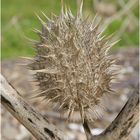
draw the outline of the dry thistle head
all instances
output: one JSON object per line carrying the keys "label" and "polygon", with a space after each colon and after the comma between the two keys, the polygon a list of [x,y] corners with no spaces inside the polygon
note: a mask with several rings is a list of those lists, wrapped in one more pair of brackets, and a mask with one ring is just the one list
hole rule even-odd
{"label": "dry thistle head", "polygon": [[39,83],[39,87],[41,92],[36,95],[36,97],[41,97],[50,103],[52,103],[52,107],[58,106],[59,111],[66,112],[69,120],[74,112],[78,112],[82,119],[86,118],[89,120],[93,120],[98,114],[99,109],[102,105],[104,101],[104,97],[109,93],[113,92],[111,88],[111,81],[114,77],[115,73],[114,66],[115,66],[114,61],[111,56],[108,55],[108,51],[112,44],[109,44],[109,39],[106,37],[102,37],[102,33],[99,29],[99,24],[96,24],[95,19],[91,23],[87,19],[83,19],[82,14],[82,4],[78,11],[77,16],[73,16],[70,10],[65,10],[65,13],[62,6],[60,17],[54,16],[50,19],[45,15],[47,21],[40,20],[43,26],[42,31],[38,32],[40,37],[40,42],[36,44],[36,49],[37,53],[32,63],[29,64],[29,66],[35,73],[35,77]]}

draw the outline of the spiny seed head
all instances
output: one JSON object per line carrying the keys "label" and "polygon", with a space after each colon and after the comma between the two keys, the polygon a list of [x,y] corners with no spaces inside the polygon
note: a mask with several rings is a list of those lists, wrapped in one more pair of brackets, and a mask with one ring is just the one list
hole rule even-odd
{"label": "spiny seed head", "polygon": [[78,112],[82,119],[86,118],[92,121],[99,114],[99,110],[102,105],[104,101],[104,97],[109,93],[113,92],[111,88],[111,81],[114,77],[115,73],[114,66],[114,59],[108,55],[108,51],[112,44],[109,44],[109,39],[106,37],[102,37],[101,32],[99,29],[99,24],[96,24],[95,19],[93,22],[89,22],[87,19],[83,19],[82,14],[82,3],[75,17],[70,10],[66,10],[65,13],[62,7],[60,17],[54,16],[50,19],[45,15],[47,21],[40,20],[43,26],[42,31],[38,31],[40,38],[40,42],[36,44],[36,51],[37,53],[32,63],[29,64],[29,66],[35,73],[35,77],[39,83],[39,87],[41,92],[36,95],[36,97],[43,97],[47,102],[52,103],[52,107],[57,106],[60,111],[67,113],[68,118],[69,120],[74,112]]}

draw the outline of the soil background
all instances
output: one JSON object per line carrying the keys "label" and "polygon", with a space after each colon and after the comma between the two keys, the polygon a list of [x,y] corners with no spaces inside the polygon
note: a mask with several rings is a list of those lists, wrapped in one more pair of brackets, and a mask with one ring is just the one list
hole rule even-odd
{"label": "soil background", "polygon": [[[139,69],[139,52],[138,48],[125,48],[112,52],[112,53],[118,60],[117,64],[121,65],[120,71],[118,76],[119,78],[119,82],[113,85],[113,87],[117,92],[117,94],[110,96],[106,102],[106,106],[107,110],[102,116],[102,117],[98,119],[93,124],[89,124],[92,129],[92,133],[96,135],[102,132],[117,115],[130,96],[134,96],[131,94],[133,90],[138,83]],[[22,59],[19,59],[15,60],[8,60],[2,61],[2,73],[6,78],[19,92],[29,104],[31,104],[38,110],[43,114],[47,116],[54,124],[63,129],[65,133],[69,136],[69,140],[86,140],[81,124],[77,122],[66,123],[65,116],[60,117],[59,113],[52,110],[50,109],[52,108],[47,107],[45,103],[40,104],[40,100],[32,100],[28,98],[34,93],[34,92],[37,88],[36,83],[32,82],[33,80],[32,76],[32,72],[26,68],[26,66],[19,64],[23,64],[25,63]],[[1,108],[1,112],[2,120],[1,124],[2,140],[35,140],[35,139],[26,128],[23,127],[16,119],[12,117],[10,113],[2,106]],[[138,127],[138,123],[131,133],[129,140],[138,140],[139,136]]]}

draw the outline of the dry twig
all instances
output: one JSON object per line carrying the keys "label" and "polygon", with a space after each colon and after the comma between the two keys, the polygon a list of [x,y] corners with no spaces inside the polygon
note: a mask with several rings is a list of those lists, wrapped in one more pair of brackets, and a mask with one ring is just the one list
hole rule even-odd
{"label": "dry twig", "polygon": [[[63,138],[61,130],[59,130],[53,125],[48,121],[46,117],[45,118],[28,104],[24,100],[14,88],[1,76],[0,78],[1,80],[1,99],[2,103],[9,112],[21,123],[39,140],[61,140],[65,139]],[[126,139],[129,135],[131,131],[135,126],[138,121],[138,113],[139,113],[138,109],[139,101],[138,97],[139,93],[137,88],[127,102],[118,115],[115,119],[103,133],[97,136],[92,136],[88,139],[95,140],[122,140]],[[88,135],[90,134],[89,132]]]}
{"label": "dry twig", "polygon": [[34,136],[39,140],[58,140],[63,139],[61,130],[59,130],[45,118],[28,104],[10,84],[1,76],[0,78],[1,80],[1,101],[3,105],[14,117],[30,131],[33,135]]}
{"label": "dry twig", "polygon": [[133,128],[134,128],[138,121],[139,117],[139,88],[137,87],[130,97],[129,99],[118,115],[114,120],[103,133],[96,137],[93,137],[93,140],[126,140],[131,132]]}

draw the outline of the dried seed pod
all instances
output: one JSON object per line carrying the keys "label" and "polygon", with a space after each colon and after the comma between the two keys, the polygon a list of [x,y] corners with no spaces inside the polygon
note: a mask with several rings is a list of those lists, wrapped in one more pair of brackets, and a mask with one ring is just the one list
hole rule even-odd
{"label": "dried seed pod", "polygon": [[114,59],[108,55],[108,51],[112,45],[108,43],[111,41],[106,37],[102,37],[99,24],[96,23],[96,17],[93,22],[89,22],[87,19],[83,19],[82,14],[82,3],[75,17],[69,9],[64,12],[63,7],[60,16],[53,16],[50,20],[45,14],[46,22],[39,18],[43,26],[42,31],[39,32],[40,42],[36,44],[36,49],[37,53],[32,63],[28,65],[35,73],[35,78],[39,83],[39,87],[41,92],[36,95],[36,97],[43,97],[47,101],[51,103],[53,107],[57,105],[58,109],[63,112],[67,113],[68,119],[72,118],[73,112],[79,112],[79,116],[83,119],[86,118],[89,120],[94,120],[98,116],[100,116],[100,109],[103,106],[104,98],[108,93],[112,93],[111,85],[111,81],[114,77],[115,73],[115,68]]}

